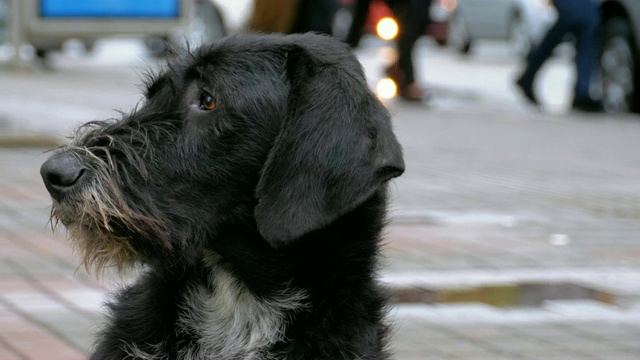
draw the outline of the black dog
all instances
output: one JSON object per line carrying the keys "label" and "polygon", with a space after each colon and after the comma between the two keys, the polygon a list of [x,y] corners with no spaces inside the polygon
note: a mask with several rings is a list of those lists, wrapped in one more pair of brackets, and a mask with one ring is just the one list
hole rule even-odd
{"label": "black dog", "polygon": [[149,81],[142,106],[118,120],[91,122],[80,128],[70,144],[56,151],[42,166],[41,173],[53,200],[52,219],[65,225],[87,268],[143,266],[139,280],[118,293],[108,305],[111,317],[99,335],[91,359],[386,359],[388,328],[384,318],[388,295],[376,281],[381,231],[385,224],[387,181],[403,172],[402,150],[392,131],[388,112],[368,89],[361,66],[342,43],[320,35],[247,35],[232,37],[185,55]]}

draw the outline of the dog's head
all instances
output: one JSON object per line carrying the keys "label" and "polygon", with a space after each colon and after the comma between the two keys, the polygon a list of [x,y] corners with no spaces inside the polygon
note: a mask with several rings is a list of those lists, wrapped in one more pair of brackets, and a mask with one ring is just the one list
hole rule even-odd
{"label": "dog's head", "polygon": [[392,131],[388,112],[368,88],[360,65],[344,44],[321,35],[245,35],[226,39],[213,45],[200,48],[171,63],[148,81],[144,101],[137,109],[119,119],[88,123],[79,129],[69,145],[57,150],[42,167],[41,172],[46,185],[54,200],[52,217],[67,227],[87,266],[103,267],[109,264],[121,266],[160,259],[173,259],[201,253],[205,239],[212,239],[223,226],[243,223],[254,226],[273,247],[281,246],[328,224],[358,206],[404,169],[401,149]]}

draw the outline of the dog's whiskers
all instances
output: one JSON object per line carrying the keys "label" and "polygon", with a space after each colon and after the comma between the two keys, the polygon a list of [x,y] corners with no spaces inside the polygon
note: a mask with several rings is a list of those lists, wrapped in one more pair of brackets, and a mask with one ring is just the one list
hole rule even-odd
{"label": "dog's whiskers", "polygon": [[[66,149],[85,165],[92,175],[91,184],[85,184],[79,194],[70,195],[76,201],[69,201],[73,206],[66,206],[65,211],[61,211],[59,204],[52,207],[50,215],[50,222],[53,229],[57,228],[62,220],[68,227],[70,237],[76,248],[81,254],[83,267],[88,271],[92,269],[98,274],[108,267],[115,266],[121,269],[141,260],[139,254],[133,247],[129,238],[117,234],[122,233],[135,233],[142,237],[162,236],[166,232],[160,216],[150,216],[132,208],[123,190],[123,186],[137,178],[145,179],[147,174],[142,158],[131,152],[124,152],[124,157],[116,161],[112,155],[111,150],[118,142],[113,136],[100,134],[98,141],[106,140],[103,146],[92,147],[69,145]],[[136,172],[133,176],[122,166],[122,162],[130,165]],[[165,247],[171,249],[170,243],[165,239]]]}

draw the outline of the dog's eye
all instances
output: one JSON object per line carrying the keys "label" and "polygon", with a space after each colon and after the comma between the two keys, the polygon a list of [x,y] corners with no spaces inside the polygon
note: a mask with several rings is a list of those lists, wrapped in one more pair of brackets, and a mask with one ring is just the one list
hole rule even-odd
{"label": "dog's eye", "polygon": [[213,96],[208,93],[204,92],[200,95],[200,108],[203,110],[212,110],[216,108],[217,107],[217,103]]}

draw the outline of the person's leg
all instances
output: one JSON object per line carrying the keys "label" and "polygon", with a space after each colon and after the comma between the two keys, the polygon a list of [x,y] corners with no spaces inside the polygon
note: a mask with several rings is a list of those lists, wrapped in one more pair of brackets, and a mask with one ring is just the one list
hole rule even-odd
{"label": "person's leg", "polygon": [[407,0],[403,1],[386,1],[393,11],[395,16],[399,23],[400,31],[397,42],[398,56],[398,60],[387,69],[387,74],[391,76],[397,82],[402,96],[406,98],[415,99],[420,99],[423,95],[423,91],[415,84],[415,72],[413,64],[412,52],[416,42],[422,35],[429,22],[429,7],[432,0]]}
{"label": "person's leg", "polygon": [[563,17],[567,15],[558,11],[558,19],[555,24],[551,27],[538,46],[533,47],[527,57],[525,68],[515,83],[520,89],[522,93],[530,103],[538,105],[539,103],[534,91],[534,83],[536,75],[546,61],[551,55],[556,46],[561,42],[565,35],[570,29],[570,23]]}
{"label": "person's leg", "polygon": [[352,22],[345,41],[348,45],[354,48],[358,46],[361,39],[364,31],[364,27],[369,11],[371,0],[356,0],[354,6]]}
{"label": "person's leg", "polygon": [[[527,57],[526,65],[525,69],[520,77],[519,82],[526,87],[532,87],[537,73],[546,61],[552,54],[554,49],[561,43],[564,37],[570,30],[573,25],[571,19],[572,15],[565,13],[564,8],[560,7],[558,10],[558,18],[554,25],[549,29],[540,43],[532,49]],[[555,0],[559,3],[565,0]]]}
{"label": "person's leg", "polygon": [[331,35],[332,31],[332,21],[336,11],[338,10],[338,4],[333,0],[298,0],[298,5],[296,17],[290,32],[294,33],[317,32]]}
{"label": "person's leg", "polygon": [[590,1],[584,1],[583,7],[577,7],[575,10],[580,19],[580,25],[576,31],[576,50],[575,59],[577,74],[576,83],[574,93],[574,104],[591,101],[590,90],[591,81],[597,64],[597,56],[598,28],[600,24],[600,15],[599,10],[596,4]]}
{"label": "person's leg", "polygon": [[534,91],[534,84],[537,73],[552,54],[554,49],[561,43],[565,35],[575,27],[575,20],[572,7],[574,0],[553,0],[559,16],[553,26],[549,29],[539,44],[532,48],[526,59],[525,68],[515,83],[520,89],[525,97],[532,103],[537,105],[538,101]]}
{"label": "person's leg", "polygon": [[398,64],[403,76],[401,86],[405,86],[415,81],[415,76],[412,56],[412,52],[416,42],[422,35],[428,22],[428,6],[429,1],[421,0],[407,0],[402,4],[398,4],[394,10],[400,23],[400,33],[397,41],[398,53]]}

